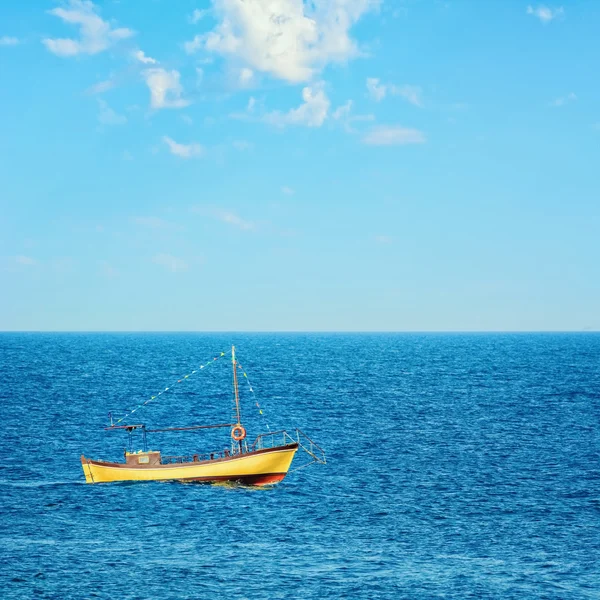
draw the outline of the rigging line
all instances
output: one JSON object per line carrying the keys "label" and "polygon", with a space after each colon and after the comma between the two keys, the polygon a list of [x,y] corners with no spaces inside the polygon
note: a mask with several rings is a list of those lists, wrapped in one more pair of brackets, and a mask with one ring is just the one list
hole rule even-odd
{"label": "rigging line", "polygon": [[210,361],[199,366],[190,373],[179,378],[178,380],[144,402],[137,406],[115,422],[115,425],[117,425],[137,411],[164,394],[176,385],[188,379],[195,374],[201,371],[221,358],[232,352],[230,351],[226,352],[222,352]]}
{"label": "rigging line", "polygon": [[253,397],[255,404],[259,411],[259,413],[263,418],[268,431],[269,431],[270,433],[271,429],[262,409],[255,394],[253,386],[251,384],[246,372],[240,363],[238,361],[238,366],[242,372],[244,377],[248,383],[249,389]]}

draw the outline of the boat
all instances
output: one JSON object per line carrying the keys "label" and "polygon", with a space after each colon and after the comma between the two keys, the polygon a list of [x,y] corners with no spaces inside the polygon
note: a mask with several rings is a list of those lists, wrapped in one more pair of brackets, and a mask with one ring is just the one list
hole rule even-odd
{"label": "boat", "polygon": [[[315,463],[326,464],[325,451],[298,428],[290,432],[283,430],[258,434],[252,445],[248,443],[246,428],[242,425],[238,379],[238,370],[242,370],[244,377],[248,377],[236,359],[235,345],[231,347],[233,374],[233,392],[235,404],[235,422],[156,429],[147,429],[144,423],[120,424],[130,418],[132,414],[169,390],[171,386],[139,405],[115,423],[109,412],[111,423],[105,430],[127,432],[129,436],[128,448],[124,453],[125,463],[93,459],[81,455],[81,462],[86,482],[90,484],[129,481],[167,481],[213,483],[230,482],[244,485],[261,486],[276,484],[285,478],[299,448],[307,454],[311,460],[294,470],[306,467]],[[201,430],[227,427],[230,431],[230,447],[223,450],[201,454],[197,453],[186,456],[163,456],[160,451],[148,449],[147,433]],[[201,366],[176,382],[181,383],[219,358],[229,354],[222,352],[210,362]],[[134,450],[134,436],[142,441],[142,449]]]}

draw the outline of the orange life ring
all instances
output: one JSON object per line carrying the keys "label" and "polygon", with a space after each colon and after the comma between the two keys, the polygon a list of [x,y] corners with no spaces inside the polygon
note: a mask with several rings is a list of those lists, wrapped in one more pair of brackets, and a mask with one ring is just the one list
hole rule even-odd
{"label": "orange life ring", "polygon": [[246,436],[246,430],[241,424],[237,424],[232,430],[231,433],[231,437],[236,441],[242,441]]}

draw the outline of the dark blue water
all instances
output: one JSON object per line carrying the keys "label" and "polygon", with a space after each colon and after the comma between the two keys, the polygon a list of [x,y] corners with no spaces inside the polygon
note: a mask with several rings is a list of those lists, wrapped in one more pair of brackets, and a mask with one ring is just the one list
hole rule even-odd
{"label": "dark blue water", "polygon": [[[600,335],[347,335],[1,334],[0,339],[0,573],[2,598],[500,598],[600,598]],[[233,342],[272,427],[300,427],[327,450],[328,465],[298,470],[276,487],[265,489],[170,483],[85,485],[79,455],[120,460],[126,439],[103,429],[109,409],[116,413],[144,400]],[[230,364],[223,360],[146,408],[137,420],[156,426],[228,421],[231,415]],[[221,449],[227,444],[227,431],[209,433],[156,434],[149,443],[167,453]],[[252,436],[265,427],[245,387],[241,387],[245,421]]]}

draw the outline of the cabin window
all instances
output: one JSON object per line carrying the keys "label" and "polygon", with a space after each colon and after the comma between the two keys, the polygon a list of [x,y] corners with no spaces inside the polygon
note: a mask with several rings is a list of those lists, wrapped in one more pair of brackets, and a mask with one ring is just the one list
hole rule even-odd
{"label": "cabin window", "polygon": [[148,464],[149,462],[149,457],[147,456],[140,456],[138,459],[138,463],[141,464]]}

